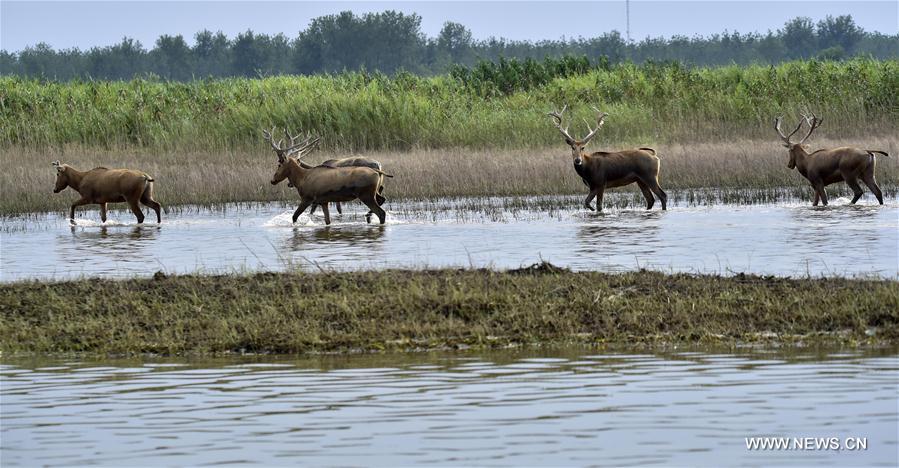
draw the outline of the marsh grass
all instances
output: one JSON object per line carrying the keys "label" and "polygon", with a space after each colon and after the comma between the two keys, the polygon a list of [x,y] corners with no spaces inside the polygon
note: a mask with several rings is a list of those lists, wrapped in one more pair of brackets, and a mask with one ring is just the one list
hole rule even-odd
{"label": "marsh grass", "polygon": [[826,340],[849,344],[864,342],[895,342],[899,337],[899,282],[861,279],[795,279],[738,275],[733,277],[676,275],[642,271],[618,274],[591,272],[577,273],[543,264],[515,271],[463,270],[295,273],[213,276],[179,276],[119,281],[94,279],[56,283],[26,282],[0,285],[0,342],[4,352],[201,354],[235,352],[305,353],[310,352],[396,350],[468,346],[491,347],[518,344],[581,343],[589,344],[688,343],[734,343],[750,341],[803,342]]}
{"label": "marsh grass", "polygon": [[[255,151],[200,152],[157,151],[145,149],[109,150],[68,147],[61,151],[14,147],[0,153],[0,214],[9,215],[39,211],[65,211],[77,195],[70,188],[60,194],[52,194],[55,172],[49,162],[59,159],[83,170],[98,166],[136,168],[150,173],[155,179],[156,198],[168,209],[189,205],[210,207],[226,203],[282,200],[291,204],[297,200],[297,193],[283,184],[273,187],[269,182],[276,168],[275,154],[261,143]],[[429,200],[436,203],[457,197],[576,195],[581,198],[587,191],[573,169],[569,149],[561,142],[553,146],[534,149],[481,149],[455,148],[402,151],[373,151],[362,154],[379,160],[394,177],[386,181],[389,200]],[[787,169],[787,151],[775,139],[737,140],[715,143],[692,143],[654,144],[661,159],[661,185],[677,199],[693,204],[774,202],[797,197],[806,200],[810,191],[808,184],[797,171]],[[877,159],[877,178],[888,197],[895,197],[899,188],[899,138],[895,135],[842,139],[827,138],[825,134],[813,141],[813,148],[852,145],[889,151],[892,157]],[[633,186],[608,192],[629,194],[621,197],[610,196],[608,202],[620,207],[642,206],[642,196]],[[588,149],[616,150],[626,148],[601,136]],[[307,157],[313,163],[348,154],[321,151]],[[844,183],[827,187],[832,197],[850,194]]]}
{"label": "marsh grass", "polygon": [[559,137],[547,121],[546,112],[570,103],[573,127],[583,131],[582,119],[595,120],[591,105],[611,113],[602,132],[614,141],[647,144],[657,141],[714,141],[770,138],[772,118],[784,114],[791,122],[801,111],[814,111],[827,120],[827,127],[842,137],[894,132],[899,121],[899,61],[854,59],[843,62],[800,61],[771,66],[686,67],[678,64],[622,64],[549,80],[506,93],[483,92],[487,83],[445,75],[425,78],[402,73],[394,77],[370,73],[192,81],[185,83],[138,79],[127,82],[88,81],[60,83],[0,76],[0,146],[58,147],[72,144],[100,148],[151,148],[155,151],[186,152],[254,151],[259,145],[260,130],[274,125],[320,134],[323,148],[333,151],[403,150],[423,148],[538,148],[556,144]]}

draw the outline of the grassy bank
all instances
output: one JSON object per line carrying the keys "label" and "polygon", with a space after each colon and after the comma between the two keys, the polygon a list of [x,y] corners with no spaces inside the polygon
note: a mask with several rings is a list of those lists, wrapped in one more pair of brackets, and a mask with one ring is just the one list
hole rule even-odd
{"label": "grassy bank", "polygon": [[[268,183],[276,168],[275,153],[261,145],[253,152],[156,152],[148,149],[43,151],[26,148],[13,148],[0,153],[0,215],[41,211],[65,211],[78,196],[72,189],[59,194],[51,193],[55,177],[50,161],[60,159],[82,170],[97,166],[141,168],[154,176],[157,199],[165,206],[192,204],[204,205],[245,201],[297,200],[296,192],[282,184],[274,188]],[[493,149],[476,150],[461,148],[401,151],[372,151],[364,154],[382,161],[386,169],[397,177],[387,180],[387,196],[394,201],[401,198],[438,200],[445,197],[472,196],[510,196],[572,194],[586,195],[586,190],[573,168],[569,149],[561,141],[550,147],[523,150]],[[808,198],[810,191],[808,184],[797,171],[787,169],[788,153],[775,139],[762,140],[735,140],[723,143],[661,144],[655,146],[662,161],[660,180],[666,190],[691,197],[691,190],[714,187],[722,200],[738,203],[770,202],[792,197]],[[896,197],[899,186],[899,136],[850,139],[816,138],[814,147],[857,145],[889,151],[894,157],[877,159],[877,178],[888,197]],[[589,149],[619,149],[623,147],[600,137]],[[831,198],[851,193],[844,183],[827,188]],[[642,197],[633,185],[628,188],[634,196],[623,199],[635,206],[643,206]],[[338,154],[320,151],[309,156],[309,162],[320,162]]]}
{"label": "grassy bank", "polygon": [[276,352],[280,353],[429,348],[463,345],[486,346],[545,343],[666,343],[827,340],[849,343],[899,340],[899,282],[878,280],[834,279],[788,279],[748,276],[725,277],[639,272],[619,274],[575,273],[543,265],[538,269],[504,272],[465,270],[258,274],[250,276],[184,276],[120,281],[90,280],[56,283],[29,282],[0,285],[0,342],[5,352],[162,353]]}
{"label": "grassy bank", "polygon": [[688,68],[675,64],[619,65],[523,87],[515,86],[513,75],[509,93],[485,92],[497,84],[449,76],[425,78],[404,74],[394,78],[362,73],[319,76],[212,80],[178,83],[152,81],[56,83],[0,76],[0,146],[57,148],[73,145],[90,148],[148,148],[191,153],[256,149],[261,145],[260,130],[274,125],[310,131],[322,136],[325,149],[358,151],[456,147],[485,148],[543,147],[559,143],[557,133],[548,123],[545,112],[570,102],[577,129],[582,132],[581,118],[595,119],[588,105],[597,105],[611,114],[603,130],[603,137],[615,142],[650,144],[674,141],[729,141],[735,138],[772,139],[771,121],[775,115],[786,114],[790,121],[805,108],[816,112],[828,121],[822,133],[832,132],[841,138],[894,132],[899,121],[899,61],[854,60],[843,62],[796,62],[773,66]]}

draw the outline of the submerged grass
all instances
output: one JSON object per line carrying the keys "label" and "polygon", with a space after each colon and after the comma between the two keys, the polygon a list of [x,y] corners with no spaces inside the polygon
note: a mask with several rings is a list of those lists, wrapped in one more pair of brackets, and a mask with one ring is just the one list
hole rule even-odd
{"label": "submerged grass", "polygon": [[514,271],[457,270],[326,273],[263,273],[247,276],[180,276],[120,281],[94,279],[57,283],[25,282],[0,285],[0,345],[5,352],[49,352],[199,354],[237,352],[307,353],[311,352],[395,350],[464,346],[492,347],[516,344],[577,343],[668,343],[831,340],[849,344],[870,341],[895,343],[899,338],[899,282],[859,279],[794,279],[737,275],[730,277],[638,272],[615,274],[592,272],[576,273],[544,264]]}
{"label": "submerged grass", "polygon": [[[297,200],[297,193],[283,184],[273,188],[269,182],[276,168],[275,154],[261,144],[255,151],[201,152],[154,151],[145,149],[111,150],[69,148],[65,151],[41,150],[18,147],[0,153],[0,214],[7,215],[39,211],[65,211],[78,196],[71,189],[56,195],[52,193],[55,174],[50,162],[58,158],[82,170],[98,166],[139,168],[153,175],[157,200],[165,206],[190,205],[212,205],[233,202],[284,200],[292,203]],[[436,201],[449,197],[560,195],[586,195],[586,189],[572,167],[570,151],[560,140],[556,146],[531,149],[480,149],[456,148],[401,151],[371,151],[363,154],[380,160],[395,177],[386,181],[388,199],[424,199]],[[661,184],[668,191],[696,203],[714,200],[738,203],[774,202],[794,197],[809,198],[809,185],[797,171],[787,169],[787,152],[775,139],[737,140],[719,143],[675,143],[655,145],[661,160]],[[890,135],[851,139],[816,138],[814,148],[853,145],[888,151],[893,157],[877,159],[877,178],[888,197],[896,197],[899,187],[899,136]],[[618,207],[643,205],[642,196],[633,187],[610,190],[610,194],[626,190],[631,196],[607,200],[625,204]],[[624,148],[599,137],[588,149],[616,150]],[[832,197],[850,194],[845,184],[835,184],[826,189]],[[342,154],[323,152],[310,155],[309,162],[319,162]],[[708,199],[709,190],[713,189],[715,199]]]}

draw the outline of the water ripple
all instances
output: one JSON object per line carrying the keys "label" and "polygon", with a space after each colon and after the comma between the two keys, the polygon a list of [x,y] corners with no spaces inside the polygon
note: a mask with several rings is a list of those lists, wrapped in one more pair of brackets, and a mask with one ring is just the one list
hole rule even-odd
{"label": "water ripple", "polygon": [[[486,353],[473,360],[467,355],[442,355],[320,358],[316,360],[215,360],[207,362],[71,362],[47,360],[9,361],[0,366],[0,436],[3,466],[73,464],[190,464],[418,465],[426,463],[496,465],[544,464],[691,465],[726,460],[728,464],[863,465],[896,464],[898,367],[897,350],[809,354],[768,351],[721,354],[686,352],[658,355],[614,353],[598,355],[566,350],[536,354],[526,352]],[[747,452],[745,436],[828,437],[868,437],[869,449],[861,452]]]}

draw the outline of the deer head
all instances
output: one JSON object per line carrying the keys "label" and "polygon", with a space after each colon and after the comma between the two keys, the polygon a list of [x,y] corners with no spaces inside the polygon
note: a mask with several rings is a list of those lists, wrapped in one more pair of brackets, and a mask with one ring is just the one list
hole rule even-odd
{"label": "deer head", "polygon": [[547,114],[553,119],[553,123],[565,139],[565,142],[571,147],[573,160],[576,166],[583,164],[584,149],[588,142],[595,136],[602,126],[605,118],[608,114],[604,113],[593,107],[597,114],[597,125],[595,129],[591,128],[585,119],[585,122],[589,133],[581,139],[577,139],[571,136],[568,131],[568,126],[563,127],[563,115],[568,106],[566,104],[561,111],[554,111]]}
{"label": "deer head", "polygon": [[[789,149],[790,155],[790,159],[788,163],[788,168],[792,169],[796,167],[797,152],[805,152],[804,143],[819,126],[823,123],[823,119],[820,119],[813,114],[809,115],[803,115],[803,120],[800,121],[795,130],[786,136],[781,129],[781,125],[782,117],[776,117],[774,127],[779,136],[783,141],[783,146]],[[801,129],[804,122],[809,126],[808,133],[797,142],[792,142],[791,137]]]}
{"label": "deer head", "polygon": [[63,164],[58,160],[52,163],[56,170],[57,175],[56,180],[55,187],[53,191],[54,193],[58,193],[65,189],[69,185],[69,181],[67,171],[68,165]]}
{"label": "deer head", "polygon": [[[289,141],[288,146],[283,146],[284,139],[281,139],[275,144],[272,134],[276,131],[273,127],[271,131],[263,130],[264,139],[269,142],[278,159],[278,168],[271,182],[274,185],[285,179],[289,174],[291,164],[287,162],[293,158],[293,165],[299,166],[299,160],[304,156],[312,151],[318,145],[320,138],[307,135],[304,140],[297,142],[302,137],[290,135],[289,131],[285,129],[285,135]],[[293,186],[289,182],[288,186]]]}

